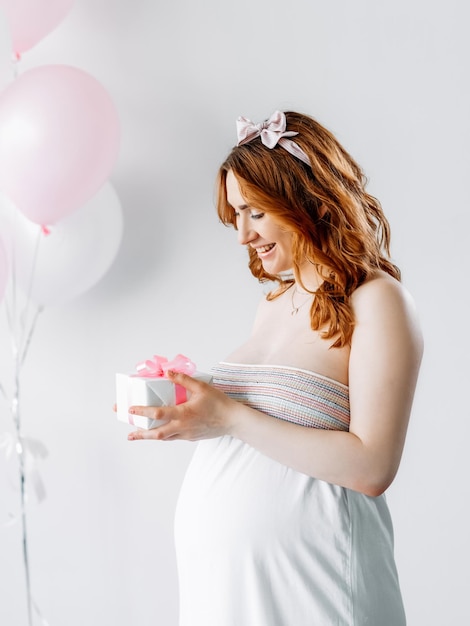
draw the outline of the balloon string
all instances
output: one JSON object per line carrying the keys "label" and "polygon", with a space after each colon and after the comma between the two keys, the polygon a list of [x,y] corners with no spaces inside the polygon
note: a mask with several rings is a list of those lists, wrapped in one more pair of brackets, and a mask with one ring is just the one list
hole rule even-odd
{"label": "balloon string", "polygon": [[32,599],[32,604],[35,612],[40,621],[43,626],[49,626],[49,624],[45,618],[41,613],[36,603]]}
{"label": "balloon string", "polygon": [[[7,292],[4,299],[5,307],[5,311],[7,320],[8,328],[10,332],[10,336],[12,352],[14,348],[14,342],[13,333],[14,333],[12,309],[14,308],[13,301],[15,299],[13,295],[13,283],[11,288],[12,294],[12,301],[11,306],[9,300]],[[11,282],[12,284],[14,279],[13,277],[15,273],[13,267],[11,272],[12,278]],[[13,258],[12,260],[12,266],[13,264]]]}
{"label": "balloon string", "polygon": [[18,350],[16,348],[14,356],[14,384],[11,406],[11,412],[16,431],[16,448],[19,464],[20,500],[21,504],[20,513],[22,529],[23,562],[24,566],[26,590],[28,621],[28,625],[32,626],[32,607],[30,577],[26,515],[25,462],[24,454],[25,452],[21,433],[20,396],[20,362]]}
{"label": "balloon string", "polygon": [[17,315],[17,292],[16,269],[17,224],[17,215],[15,211],[13,221],[12,236],[11,263],[11,309],[6,300],[6,308],[7,318],[9,326],[12,345],[12,351],[14,355],[16,353]]}
{"label": "balloon string", "polygon": [[[16,450],[18,458],[21,505],[20,514],[22,529],[23,560],[25,576],[28,622],[28,626],[33,626],[33,610],[43,626],[49,625],[31,596],[31,589],[26,512],[26,483],[25,450],[21,433],[20,404],[20,371],[26,357],[31,341],[39,314],[44,308],[38,305],[28,332],[27,327],[27,319],[38,252],[41,230],[38,233],[28,289],[26,304],[23,312],[22,319],[18,318],[16,267],[16,245],[17,219],[15,211],[13,230],[13,243],[11,269],[11,308],[7,298],[5,298],[5,308],[8,326],[10,331],[11,343],[14,365],[13,393],[11,403],[11,415],[16,429]],[[14,53],[12,57],[13,75],[13,82],[19,77],[20,53]],[[6,525],[16,524],[18,517],[9,514],[10,518]],[[0,393],[8,402],[8,397],[4,387],[0,381]],[[21,335],[18,328],[21,327]],[[47,234],[45,230],[41,231]]]}
{"label": "balloon string", "polygon": [[32,336],[39,312],[41,312],[42,307],[38,307],[34,316],[29,333],[27,330],[27,320],[32,297],[32,291],[38,256],[40,242],[42,234],[41,228],[39,228],[37,234],[33,257],[30,273],[25,306],[22,315],[22,322],[21,326],[22,330],[22,334],[19,342],[20,358],[20,366],[23,364]]}
{"label": "balloon string", "polygon": [[[27,321],[41,234],[47,234],[45,230],[39,230],[35,248],[28,289],[26,303],[21,318],[18,317],[16,244],[17,240],[17,216],[15,211],[14,217],[11,262],[11,305],[5,297],[5,308],[8,326],[10,331],[11,343],[14,365],[13,392],[11,402],[11,413],[16,433],[16,450],[18,459],[20,490],[20,515],[22,534],[23,560],[25,580],[28,622],[28,626],[33,626],[33,611],[43,626],[49,625],[31,596],[31,585],[26,510],[26,465],[25,454],[26,448],[23,442],[21,431],[20,400],[20,372],[28,351],[36,325],[39,314],[43,309],[42,305],[37,307],[28,332]],[[13,80],[18,79],[21,55],[17,53],[12,57],[13,67]],[[19,521],[18,516],[10,515],[10,519],[5,525],[11,525]],[[0,392],[3,397],[8,400],[7,393],[0,381]]]}
{"label": "balloon string", "polygon": [[[21,507],[20,512],[22,535],[23,556],[26,590],[26,599],[28,618],[28,626],[33,626],[33,616],[32,611],[33,607],[44,626],[48,626],[31,597],[31,581],[29,565],[28,542],[26,519],[26,484],[24,448],[21,434],[20,399],[20,370],[29,345],[37,316],[37,312],[26,341],[22,358],[20,355],[17,340],[18,323],[17,312],[16,258],[15,250],[16,230],[16,213],[13,231],[13,247],[11,275],[11,288],[12,294],[11,309],[7,299],[5,299],[5,309],[11,340],[14,364],[13,391],[11,403],[11,414],[16,431],[16,450],[18,457],[19,476],[21,499]],[[13,57],[13,80],[18,79],[20,55],[18,54]],[[0,391],[3,397],[8,400],[7,393],[0,382]],[[16,523],[18,518],[10,514],[10,519],[7,525]]]}
{"label": "balloon string", "polygon": [[33,319],[24,345],[22,354],[21,359],[21,366],[24,363],[31,341],[36,325],[39,315],[45,308],[41,306],[38,306],[35,312],[35,314]]}
{"label": "balloon string", "polygon": [[7,402],[8,400],[8,398],[7,393],[3,385],[0,380],[0,393]]}
{"label": "balloon string", "polygon": [[[38,307],[28,333],[27,328],[27,316],[33,281],[41,232],[39,231],[33,262],[26,306],[24,309],[23,324],[18,317],[17,268],[16,250],[17,238],[17,217],[15,212],[13,228],[11,263],[11,305],[5,299],[5,306],[11,339],[13,360],[13,389],[11,399],[11,415],[15,429],[16,441],[15,447],[18,459],[18,464],[20,491],[20,510],[19,519],[10,516],[10,523],[21,522],[23,562],[24,571],[28,621],[28,626],[33,626],[33,607],[43,624],[47,624],[34,604],[31,595],[31,583],[29,557],[26,508],[26,448],[21,431],[20,394],[20,376],[21,368],[27,353],[36,324],[37,318],[43,307]],[[6,397],[5,389],[1,386],[2,394]]]}
{"label": "balloon string", "polygon": [[[14,216],[12,250],[11,257],[11,305],[5,296],[5,308],[12,345],[12,351],[14,355],[18,352],[20,354],[19,361],[20,368],[24,363],[36,325],[39,314],[45,309],[41,304],[36,309],[29,330],[27,320],[32,299],[32,292],[37,263],[40,242],[42,235],[42,231],[39,227],[36,240],[29,280],[25,306],[20,317],[21,333],[18,327],[18,323],[17,312],[18,308],[17,293],[17,274],[16,270],[17,264],[16,257],[17,235],[17,216],[15,212]],[[0,383],[0,390],[6,398],[6,394]]]}
{"label": "balloon string", "polygon": [[[12,447],[12,438],[10,433],[3,433],[2,437],[0,437],[0,449],[5,448],[5,460],[7,463],[11,455]],[[4,528],[9,527],[13,525],[18,522],[18,517],[13,514],[10,511],[7,515],[8,520],[0,522],[0,528]]]}

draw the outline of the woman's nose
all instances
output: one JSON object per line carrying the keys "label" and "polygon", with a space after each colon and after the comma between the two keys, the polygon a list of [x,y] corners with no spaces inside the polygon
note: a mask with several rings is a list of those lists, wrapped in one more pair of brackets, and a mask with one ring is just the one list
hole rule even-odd
{"label": "woman's nose", "polygon": [[242,245],[246,245],[253,241],[257,236],[256,232],[253,228],[251,224],[248,223],[244,220],[240,220],[238,227],[238,242]]}

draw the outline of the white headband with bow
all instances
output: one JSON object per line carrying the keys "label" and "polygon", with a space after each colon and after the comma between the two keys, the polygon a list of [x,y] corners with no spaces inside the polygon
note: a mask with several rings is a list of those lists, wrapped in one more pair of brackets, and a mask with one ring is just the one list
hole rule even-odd
{"label": "white headband with bow", "polygon": [[239,117],[236,122],[237,126],[237,134],[238,140],[237,147],[249,142],[259,136],[263,144],[271,150],[278,144],[291,154],[310,166],[310,161],[307,155],[295,142],[287,138],[298,135],[298,132],[290,131],[286,131],[286,117],[284,113],[280,111],[275,111],[268,120],[261,123],[255,124],[250,120],[244,117]]}

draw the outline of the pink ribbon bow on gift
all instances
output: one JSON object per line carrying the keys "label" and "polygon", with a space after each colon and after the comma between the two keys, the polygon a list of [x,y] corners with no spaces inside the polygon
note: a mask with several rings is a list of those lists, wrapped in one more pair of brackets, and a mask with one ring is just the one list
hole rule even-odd
{"label": "pink ribbon bow on gift", "polygon": [[154,355],[153,358],[138,363],[136,367],[137,373],[136,375],[142,377],[155,378],[166,377],[169,370],[184,373],[190,376],[196,371],[196,365],[187,357],[181,354],[177,354],[171,362],[166,358],[158,355]]}
{"label": "pink ribbon bow on gift", "polygon": [[248,143],[259,136],[263,144],[271,150],[278,144],[294,156],[298,158],[308,165],[310,165],[310,161],[308,157],[298,144],[288,138],[300,134],[294,131],[286,131],[287,122],[285,114],[280,111],[275,111],[267,121],[255,124],[247,118],[243,117],[239,117],[236,122],[237,128],[238,146]]}
{"label": "pink ribbon bow on gift", "polygon": [[[161,378],[166,377],[169,370],[182,373],[192,376],[196,370],[196,365],[187,357],[181,354],[177,354],[173,360],[169,361],[164,357],[155,354],[152,359],[140,362],[136,365],[137,372],[134,376],[149,378]],[[184,403],[187,399],[187,392],[185,388],[179,384],[175,384],[175,404]]]}

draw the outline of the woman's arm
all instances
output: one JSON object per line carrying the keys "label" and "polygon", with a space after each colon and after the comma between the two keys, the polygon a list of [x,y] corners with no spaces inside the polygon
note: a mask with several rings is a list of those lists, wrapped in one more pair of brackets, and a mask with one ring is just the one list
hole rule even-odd
{"label": "woman's arm", "polygon": [[351,347],[349,370],[349,384],[351,420],[349,432],[308,429],[278,420],[273,424],[268,416],[252,415],[241,409],[233,421],[232,434],[284,464],[315,477],[374,496],[381,494],[393,481],[401,459],[423,348],[421,333],[410,297],[400,284],[392,279],[376,279],[359,288],[354,297],[356,324]]}
{"label": "woman's arm", "polygon": [[249,444],[268,456],[292,468],[317,478],[374,496],[381,494],[393,480],[401,458],[422,352],[422,340],[412,302],[403,287],[393,279],[377,278],[362,286],[355,292],[353,300],[356,322],[351,348],[349,376],[351,419],[349,432],[325,430],[304,427],[272,417],[231,399],[219,390],[181,374],[172,375],[172,380],[187,387],[192,395],[188,402],[176,407],[132,407],[129,411],[157,419],[168,419],[168,423],[156,429],[131,433],[129,439],[203,439],[229,434]]}

